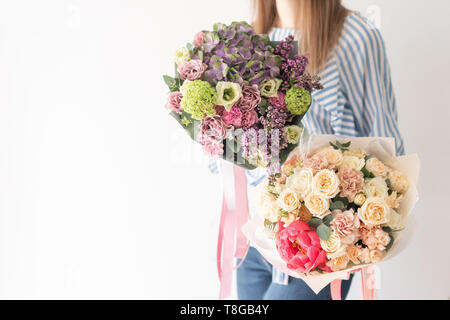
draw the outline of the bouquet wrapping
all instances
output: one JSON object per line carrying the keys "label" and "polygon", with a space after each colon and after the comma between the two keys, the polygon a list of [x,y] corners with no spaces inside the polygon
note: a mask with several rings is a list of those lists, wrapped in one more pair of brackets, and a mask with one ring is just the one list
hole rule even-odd
{"label": "bouquet wrapping", "polygon": [[229,25],[216,23],[211,31],[205,30],[196,34],[192,42],[177,50],[175,56],[175,77],[166,75],[163,77],[170,90],[167,100],[166,107],[192,139],[200,143],[207,154],[214,158],[218,157],[246,169],[253,169],[257,167],[266,167],[270,175],[278,173],[280,166],[298,143],[302,130],[301,120],[311,105],[311,91],[322,88],[318,77],[307,73],[308,57],[297,54],[297,44],[291,36],[280,42],[271,42],[268,36],[256,34],[252,27],[246,22],[234,22]]}
{"label": "bouquet wrapping", "polygon": [[417,155],[395,156],[395,143],[393,138],[345,138],[328,135],[309,136],[306,142],[292,151],[275,181],[266,179],[252,194],[250,200],[258,210],[258,214],[242,227],[242,231],[254,247],[277,269],[291,276],[302,279],[317,293],[333,280],[348,278],[350,272],[384,261],[398,254],[408,243],[414,231],[415,224],[410,214],[418,198],[417,185],[420,164]]}

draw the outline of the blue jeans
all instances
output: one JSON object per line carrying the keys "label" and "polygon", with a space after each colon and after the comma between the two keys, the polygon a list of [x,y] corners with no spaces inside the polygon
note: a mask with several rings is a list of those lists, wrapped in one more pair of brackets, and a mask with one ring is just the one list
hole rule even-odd
{"label": "blue jeans", "polygon": [[[265,260],[255,248],[250,247],[247,256],[242,264],[237,270],[237,284],[238,298],[241,300],[331,300],[330,284],[327,286],[316,295],[303,280],[293,277],[289,277],[288,285],[284,285],[272,282],[272,265]],[[341,293],[342,299],[345,299],[349,290],[353,275],[352,274],[349,280],[342,281]]]}

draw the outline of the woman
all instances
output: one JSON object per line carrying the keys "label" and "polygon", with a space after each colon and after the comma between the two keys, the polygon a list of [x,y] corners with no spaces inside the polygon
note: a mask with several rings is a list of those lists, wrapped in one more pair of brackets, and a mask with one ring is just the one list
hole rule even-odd
{"label": "woman", "polygon": [[[390,75],[390,71],[382,38],[379,31],[358,13],[351,12],[343,7],[340,0],[254,0],[255,21],[253,25],[258,33],[269,33],[272,40],[281,40],[294,33],[299,41],[300,51],[310,57],[309,73],[319,73],[324,89],[314,93],[312,104],[302,123],[310,134],[330,134],[346,136],[387,136],[395,138],[397,154],[401,154],[405,151],[397,123],[397,110]],[[331,299],[330,286],[326,287],[316,295],[302,280],[288,277],[274,270],[252,246],[245,260],[237,271],[237,280],[238,298],[244,299]],[[264,178],[264,170],[257,169],[246,173],[250,188],[256,186]],[[347,295],[351,279],[342,283],[342,298]]]}

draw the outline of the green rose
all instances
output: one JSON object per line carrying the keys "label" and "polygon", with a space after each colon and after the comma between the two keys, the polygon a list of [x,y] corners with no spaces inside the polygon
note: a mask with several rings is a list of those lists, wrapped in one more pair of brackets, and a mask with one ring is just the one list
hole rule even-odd
{"label": "green rose", "polygon": [[292,114],[297,115],[301,115],[305,114],[308,110],[311,104],[311,95],[307,90],[302,87],[291,87],[287,92],[285,98],[286,107],[288,111]]}
{"label": "green rose", "polygon": [[285,129],[286,137],[289,144],[297,144],[299,141],[301,134],[303,130],[302,128],[296,125],[289,125],[291,126],[286,126]]}
{"label": "green rose", "polygon": [[224,106],[228,112],[236,102],[241,98],[242,94],[242,90],[241,86],[237,83],[229,82],[219,81],[216,86],[217,96],[217,104]]}
{"label": "green rose", "polygon": [[182,47],[182,48],[177,49],[174,56],[175,63],[178,65],[184,62],[186,62],[190,60],[190,55],[189,51],[186,47]]}
{"label": "green rose", "polygon": [[278,79],[265,79],[260,83],[259,88],[261,96],[268,97],[277,97],[278,93],[278,90],[282,82],[282,80]]}

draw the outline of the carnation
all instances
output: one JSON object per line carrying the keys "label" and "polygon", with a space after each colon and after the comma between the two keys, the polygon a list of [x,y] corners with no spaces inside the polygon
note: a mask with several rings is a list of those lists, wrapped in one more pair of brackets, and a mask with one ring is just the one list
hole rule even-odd
{"label": "carnation", "polygon": [[282,92],[278,92],[277,96],[268,98],[268,102],[273,106],[276,108],[280,109],[284,109],[286,108],[285,101],[285,96]]}
{"label": "carnation", "polygon": [[222,117],[225,124],[229,126],[233,126],[236,128],[240,128],[242,125],[243,115],[241,111],[238,107],[234,106],[228,111],[224,111],[223,115]]}
{"label": "carnation", "polygon": [[332,214],[334,218],[331,223],[332,229],[340,236],[343,243],[350,244],[355,242],[358,235],[358,228],[360,227],[360,223],[359,218],[355,215],[353,210],[342,211],[340,210],[333,210]]}
{"label": "carnation", "polygon": [[184,111],[190,114],[194,119],[199,120],[203,119],[205,115],[210,116],[215,114],[214,103],[215,105],[217,98],[217,94],[215,89],[207,82],[199,80],[191,81],[186,80],[183,84],[181,90],[183,97],[181,101],[181,106]]}
{"label": "carnation", "polygon": [[328,167],[328,162],[326,158],[323,155],[319,154],[315,154],[311,156],[309,156],[304,160],[303,165],[305,168],[309,168],[313,170],[314,174],[315,173],[319,171]]}
{"label": "carnation", "polygon": [[286,92],[285,101],[287,110],[292,114],[297,115],[301,115],[305,114],[308,110],[311,104],[311,95],[307,90],[302,87],[292,87]]}
{"label": "carnation", "polygon": [[363,243],[371,250],[375,250],[376,249],[382,251],[384,251],[391,240],[391,239],[388,233],[384,231],[380,228],[373,228],[369,229],[365,228],[361,228],[361,234]]}
{"label": "carnation", "polygon": [[342,197],[346,197],[350,202],[354,201],[356,194],[362,190],[364,185],[364,177],[361,171],[351,168],[343,167],[338,173],[339,180],[341,184],[340,186],[341,190],[340,195]]}

